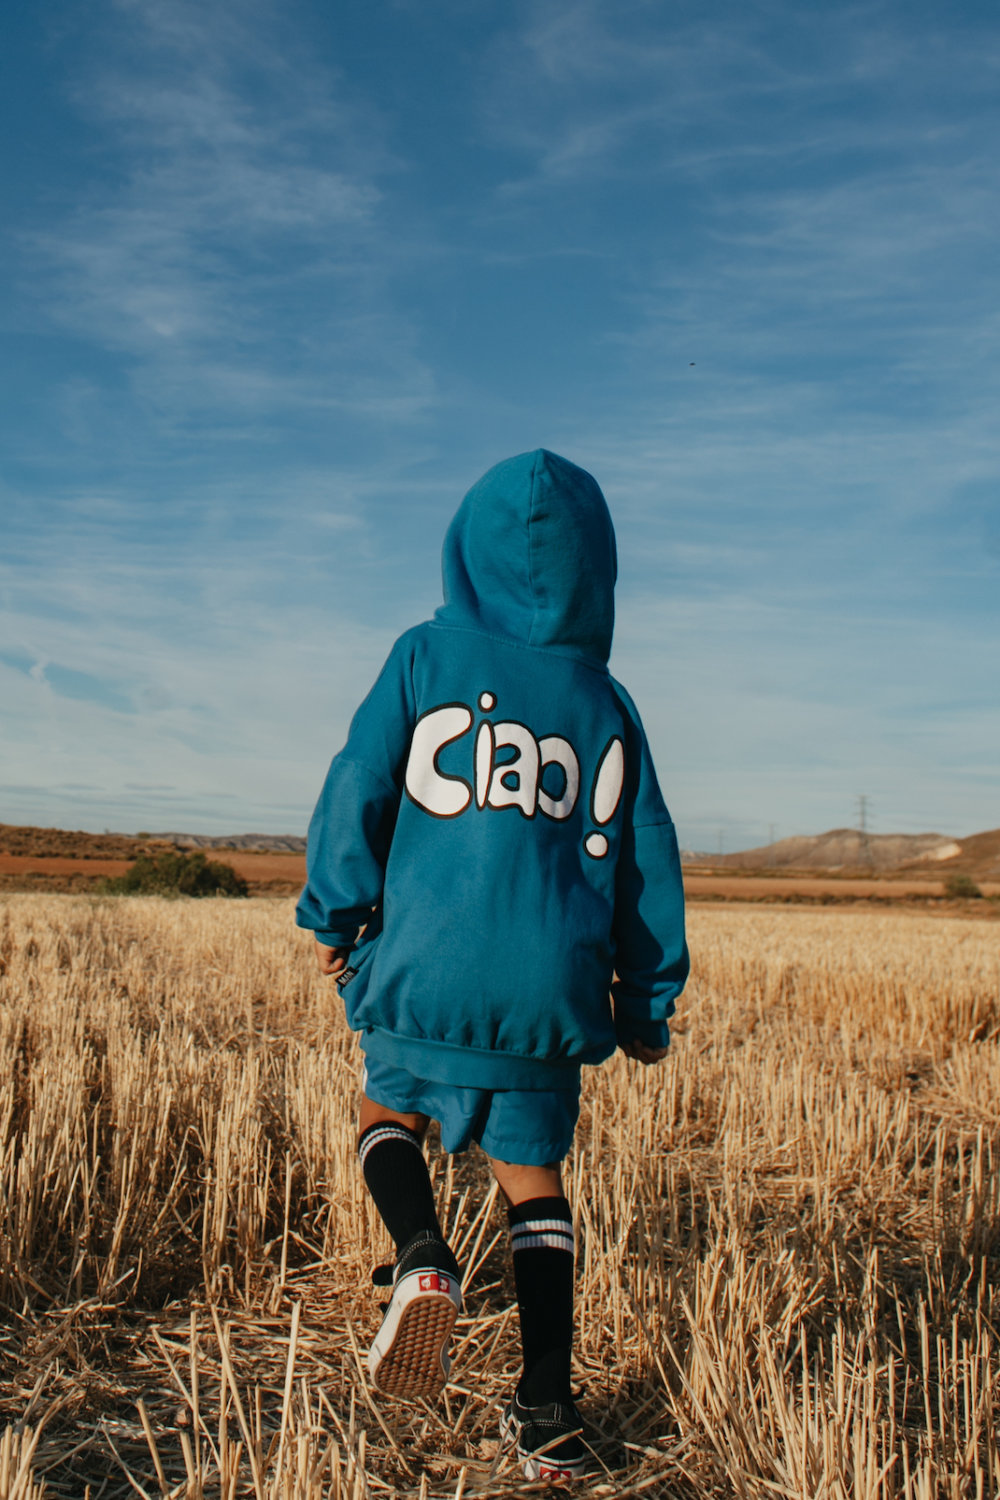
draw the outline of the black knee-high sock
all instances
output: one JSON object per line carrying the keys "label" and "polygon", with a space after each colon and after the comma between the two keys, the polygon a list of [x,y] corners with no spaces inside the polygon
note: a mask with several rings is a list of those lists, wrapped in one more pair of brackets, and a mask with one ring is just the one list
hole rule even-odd
{"label": "black knee-high sock", "polygon": [[553,1196],[531,1199],[509,1210],[514,1273],[520,1320],[524,1367],[517,1394],[522,1403],[532,1406],[571,1401],[570,1365],[573,1335],[573,1299],[574,1243],[572,1216],[566,1198]]}
{"label": "black knee-high sock", "polygon": [[394,1122],[379,1122],[367,1128],[359,1138],[358,1151],[365,1180],[377,1208],[396,1245],[397,1255],[418,1232],[428,1231],[441,1236],[430,1178],[418,1137],[406,1127]]}

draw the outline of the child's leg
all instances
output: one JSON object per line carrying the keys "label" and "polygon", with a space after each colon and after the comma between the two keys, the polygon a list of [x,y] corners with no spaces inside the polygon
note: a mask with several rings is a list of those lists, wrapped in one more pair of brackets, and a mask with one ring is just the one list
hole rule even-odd
{"label": "child's leg", "polygon": [[573,1299],[574,1243],[572,1215],[563,1191],[559,1163],[537,1166],[510,1163],[491,1158],[493,1172],[508,1204],[515,1281],[523,1351],[523,1372],[517,1392],[519,1401],[529,1407],[571,1402],[570,1366],[573,1335]]}
{"label": "child's leg", "polygon": [[360,1112],[358,1150],[367,1186],[396,1246],[396,1266],[378,1268],[372,1279],[379,1285],[393,1284],[390,1300],[384,1305],[385,1317],[369,1352],[368,1365],[373,1384],[387,1394],[405,1400],[436,1397],[450,1373],[448,1341],[462,1304],[459,1269],[453,1254],[442,1238],[429,1175],[420,1145],[430,1120],[424,1114],[399,1111],[377,1103],[364,1095]]}
{"label": "child's leg", "polygon": [[363,1096],[359,1120],[358,1151],[367,1187],[399,1253],[417,1234],[430,1233],[440,1238],[441,1233],[428,1170],[421,1147],[429,1122],[427,1115],[396,1111]]}

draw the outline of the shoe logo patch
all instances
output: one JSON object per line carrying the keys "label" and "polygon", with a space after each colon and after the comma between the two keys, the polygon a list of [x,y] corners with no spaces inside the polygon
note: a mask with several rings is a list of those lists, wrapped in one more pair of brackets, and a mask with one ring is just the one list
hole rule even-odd
{"label": "shoe logo patch", "polygon": [[422,1274],[419,1278],[419,1291],[437,1291],[450,1294],[450,1281],[448,1277],[436,1273]]}

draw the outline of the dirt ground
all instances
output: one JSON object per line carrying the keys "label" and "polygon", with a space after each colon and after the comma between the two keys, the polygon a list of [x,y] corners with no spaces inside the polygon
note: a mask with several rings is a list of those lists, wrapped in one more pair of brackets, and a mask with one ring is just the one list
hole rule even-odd
{"label": "dirt ground", "polygon": [[[690,901],[834,905],[864,903],[965,910],[980,916],[1000,916],[1000,903],[990,900],[948,901],[941,878],[893,879],[759,873],[685,871],[685,891]],[[58,852],[44,852],[44,843],[38,852],[10,852],[11,840],[0,837],[0,889],[17,890],[96,892],[101,879],[123,875],[145,846],[136,841],[121,839],[121,856],[110,858],[104,841],[94,837],[92,854],[80,835],[74,854],[67,853],[64,834]],[[295,895],[305,882],[305,858],[302,854],[221,849],[211,849],[208,857],[228,864],[248,882],[252,895]],[[1000,897],[1000,883],[982,882],[983,897]]]}
{"label": "dirt ground", "polygon": [[[63,890],[80,892],[95,888],[100,880],[125,874],[138,852],[127,858],[10,853],[0,850],[0,889],[41,889],[54,892]],[[230,850],[209,850],[209,858],[229,865],[248,882],[254,894],[290,895],[302,888],[305,878],[305,858],[299,854],[258,853]]]}
{"label": "dirt ground", "polygon": [[[886,902],[943,899],[945,894],[944,882],[939,879],[845,878],[831,876],[771,876],[765,873],[736,875],[684,873],[685,894],[694,899],[744,900],[784,902],[802,900],[820,902],[875,900]],[[1000,884],[986,882],[980,886],[984,896],[1000,895]]]}

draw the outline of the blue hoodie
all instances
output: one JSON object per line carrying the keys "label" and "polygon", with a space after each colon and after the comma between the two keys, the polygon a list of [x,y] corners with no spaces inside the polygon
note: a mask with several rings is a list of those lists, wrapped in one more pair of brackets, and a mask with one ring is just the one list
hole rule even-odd
{"label": "blue hoodie", "polygon": [[307,884],[297,907],[297,922],[326,944],[355,948],[341,983],[348,1019],[369,1054],[427,1079],[480,1088],[547,1089],[571,1086],[582,1063],[600,1063],[624,1040],[666,1046],[669,1018],[688,973],[681,874],[675,830],[662,797],[638,712],[606,668],[613,632],[616,553],[612,522],[601,490],[591,475],[559,456],[540,449],[497,464],[468,492],[447,533],[443,549],[444,607],[398,640],[331,766],[309,827]]}

